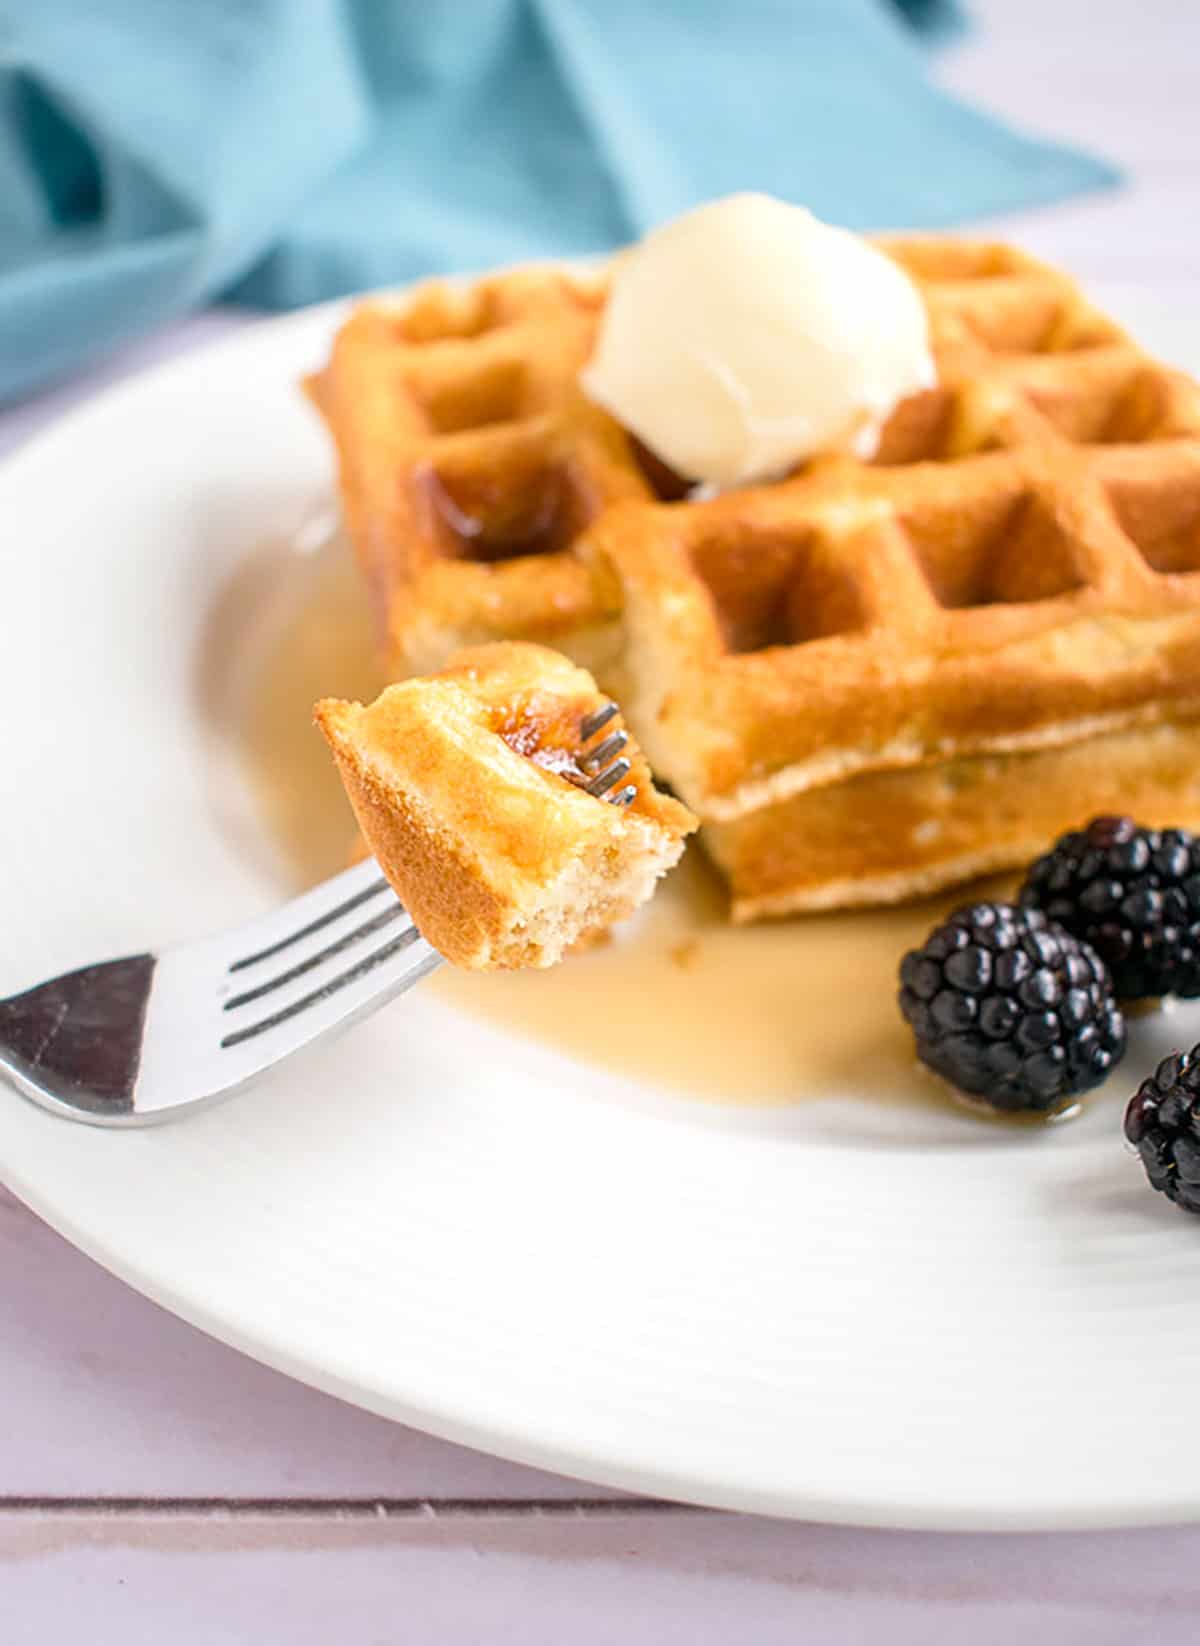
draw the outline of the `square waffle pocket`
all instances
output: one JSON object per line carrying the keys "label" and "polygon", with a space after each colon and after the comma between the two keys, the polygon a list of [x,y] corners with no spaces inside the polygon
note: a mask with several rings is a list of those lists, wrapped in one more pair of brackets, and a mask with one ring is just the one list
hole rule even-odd
{"label": "square waffle pocket", "polygon": [[886,247],[914,276],[929,310],[939,384],[897,407],[871,464],[827,456],[784,482],[699,503],[612,508],[589,534],[581,551],[618,572],[625,606],[628,714],[654,767],[703,819],[708,847],[731,881],[735,919],[898,899],[1022,861],[1089,812],[1120,806],[1156,822],[1200,818],[1200,392],[1187,378],[1153,363],[1061,277],[1004,248],[942,241],[890,241]]}
{"label": "square waffle pocket", "polygon": [[582,562],[572,550],[577,537],[612,503],[622,499],[652,500],[674,484],[578,387],[578,373],[589,355],[604,295],[603,284],[548,269],[527,269],[489,277],[467,286],[434,281],[400,302],[373,301],[360,306],[339,331],[327,366],[306,385],[337,446],[344,517],[370,590],[388,664],[397,675],[436,670],[461,646],[499,639],[531,639],[556,646],[584,666],[600,670],[619,645],[620,591],[600,567]]}

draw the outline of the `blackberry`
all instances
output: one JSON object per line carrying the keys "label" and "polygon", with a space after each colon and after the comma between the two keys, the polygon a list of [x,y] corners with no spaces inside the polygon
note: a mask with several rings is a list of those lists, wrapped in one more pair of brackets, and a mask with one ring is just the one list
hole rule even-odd
{"label": "blackberry", "polygon": [[1152,1077],[1146,1079],[1128,1104],[1124,1124],[1125,1136],[1137,1149],[1152,1187],[1189,1212],[1200,1213],[1200,1045],[1187,1052],[1174,1054],[1161,1061]]}
{"label": "blackberry", "polygon": [[958,909],[932,932],[921,947],[906,954],[900,967],[900,1008],[915,1034],[918,1055],[925,1064],[964,1092],[984,1099],[999,1111],[1050,1112],[1066,1105],[1070,1098],[1099,1084],[1124,1054],[1125,1028],[1105,967],[1093,950],[1070,934],[1055,927],[1039,912],[1005,904],[979,903]]}
{"label": "blackberry", "polygon": [[1036,908],[1094,948],[1108,967],[1116,995],[1123,1000],[1167,995],[1200,996],[1200,841],[1181,829],[1156,830],[1140,827],[1127,817],[1101,817],[1081,831],[1066,834],[1029,871],[1019,897],[1022,906]]}

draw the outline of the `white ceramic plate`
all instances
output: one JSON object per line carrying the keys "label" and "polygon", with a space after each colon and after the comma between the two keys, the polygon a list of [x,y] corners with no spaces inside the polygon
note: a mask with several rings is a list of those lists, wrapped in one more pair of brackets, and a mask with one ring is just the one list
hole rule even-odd
{"label": "white ceramic plate", "polygon": [[[1119,1111],[1111,1100],[1049,1135],[1013,1135],[961,1117],[901,1116],[846,1101],[759,1114],[661,1097],[458,1017],[422,993],[224,1107],[176,1127],[130,1135],[62,1124],[13,1097],[0,1102],[0,1172],[11,1187],[77,1244],[152,1297],[221,1338],[309,1382],[426,1429],[529,1462],[630,1489],[767,1512],[886,1525],[994,1528],[1095,1525],[1191,1518],[1199,1513],[1200,1227],[1153,1196],[1116,1140]],[[335,318],[329,308],[270,323],[107,394],[26,449],[0,473],[0,660],[4,801],[0,809],[1,995],[68,965],[236,922],[276,897],[234,779],[221,769],[210,715],[214,664],[238,620],[229,580],[264,536],[290,527],[330,487],[325,444],[293,383],[321,354]],[[1200,1011],[1139,1024],[1128,1081],[1170,1042],[1200,1038]],[[1196,316],[1132,313],[1158,347],[1200,364]]]}

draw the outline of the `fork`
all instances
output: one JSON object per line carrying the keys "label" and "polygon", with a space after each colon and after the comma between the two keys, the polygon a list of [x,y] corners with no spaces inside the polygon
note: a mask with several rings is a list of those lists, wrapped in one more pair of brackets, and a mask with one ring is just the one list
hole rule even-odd
{"label": "fork", "polygon": [[[299,1050],[364,1018],[435,970],[443,959],[422,937],[373,859],[367,859],[245,926],[210,938],[85,966],[0,1001],[0,1069],[25,1096],[59,1116],[102,1127],[139,1127],[191,1113],[230,1095]],[[610,702],[581,722],[581,765],[588,792],[622,806],[635,798],[635,786],[621,784],[632,768],[622,753],[627,735],[619,729],[587,749],[620,711]]]}

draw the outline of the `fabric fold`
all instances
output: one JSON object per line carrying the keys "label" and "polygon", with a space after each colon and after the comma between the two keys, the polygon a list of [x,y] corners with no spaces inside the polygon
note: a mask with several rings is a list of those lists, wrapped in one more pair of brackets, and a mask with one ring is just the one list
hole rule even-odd
{"label": "fabric fold", "polygon": [[427,274],[606,249],[705,198],[746,188],[771,191],[850,227],[941,227],[1111,182],[1115,173],[1101,161],[1017,134],[936,89],[927,78],[927,42],[960,20],[954,0],[679,0],[333,0],[230,0],[185,7],[168,0],[107,0],[103,7],[42,0],[0,26],[0,397],[12,397],[193,306],[220,296],[280,308]]}

